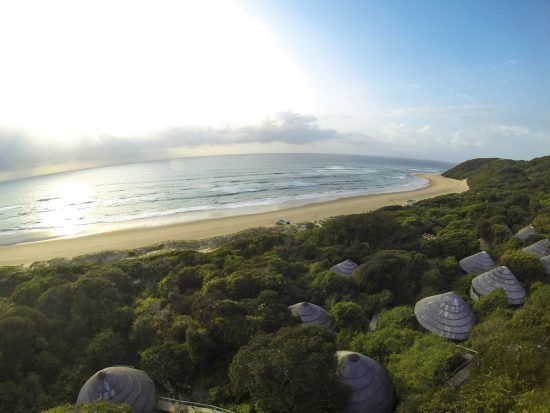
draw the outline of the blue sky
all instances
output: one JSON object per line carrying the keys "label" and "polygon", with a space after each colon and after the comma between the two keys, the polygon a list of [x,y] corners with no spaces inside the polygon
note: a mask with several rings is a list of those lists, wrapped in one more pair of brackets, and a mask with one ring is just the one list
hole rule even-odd
{"label": "blue sky", "polygon": [[[357,86],[374,90],[377,97],[388,104],[448,104],[457,102],[457,92],[469,92],[482,102],[516,105],[525,103],[535,106],[548,103],[550,56],[550,1],[350,1],[346,2],[322,1],[277,1],[273,2],[254,2],[266,22],[276,28],[277,32],[312,71],[319,74],[352,76],[351,80],[359,82]],[[413,85],[419,86],[414,94],[403,92],[403,88]],[[316,66],[321,63],[328,66],[325,74]]]}
{"label": "blue sky", "polygon": [[0,179],[101,164],[198,155],[267,152],[316,152],[351,153],[459,161],[484,156],[526,159],[549,154],[550,140],[550,1],[416,1],[164,0],[98,0],[90,3],[84,0],[24,0],[0,3],[0,141]]}
{"label": "blue sky", "polygon": [[[365,133],[375,133],[392,124],[396,134],[403,128],[404,134],[423,128],[429,129],[445,143],[459,136],[463,146],[455,145],[454,152],[440,148],[446,158],[455,159],[490,154],[488,148],[471,146],[476,143],[483,145],[502,143],[503,148],[494,148],[494,156],[531,157],[547,153],[550,142],[550,6],[548,1],[361,1],[338,2],[326,1],[254,2],[265,20],[274,26],[320,86],[326,81],[332,89],[332,95],[341,95],[340,106],[347,106],[348,113],[341,113],[335,105],[327,104],[317,115],[327,123],[347,130],[346,122]],[[329,120],[347,114],[356,120]]]}

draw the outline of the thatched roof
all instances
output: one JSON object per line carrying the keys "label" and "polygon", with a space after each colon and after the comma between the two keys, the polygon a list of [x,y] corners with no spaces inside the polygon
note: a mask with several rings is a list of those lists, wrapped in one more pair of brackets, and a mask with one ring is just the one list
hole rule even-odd
{"label": "thatched roof", "polygon": [[428,330],[437,335],[454,340],[464,340],[468,338],[470,331],[475,323],[474,315],[469,307],[459,295],[454,292],[448,292],[443,294],[427,297],[417,302],[414,309],[415,315],[419,323]]}
{"label": "thatched roof", "polygon": [[523,247],[523,251],[535,254],[541,258],[547,255],[550,255],[550,240],[546,239],[542,239],[544,240],[539,241],[524,248]]}
{"label": "thatched roof", "polygon": [[364,355],[348,351],[337,351],[338,363],[337,376],[353,390],[348,402],[346,413],[384,413],[393,411],[394,399],[393,388],[388,373],[374,360]]}
{"label": "thatched roof", "polygon": [[336,275],[350,276],[358,266],[358,264],[353,261],[349,259],[346,260],[331,267],[331,269]]}
{"label": "thatched roof", "polygon": [[527,239],[531,236],[537,234],[537,232],[536,228],[531,225],[529,225],[519,230],[514,236],[515,237],[523,241]]}
{"label": "thatched roof", "polygon": [[541,262],[542,262],[544,267],[547,274],[550,274],[550,255],[548,255],[542,258],[541,257]]}
{"label": "thatched roof", "polygon": [[289,306],[289,308],[293,315],[299,317],[304,325],[321,325],[332,330],[333,326],[333,321],[325,309],[317,305],[311,303],[305,302],[301,302],[296,304]]}
{"label": "thatched roof", "polygon": [[488,294],[495,289],[499,288],[503,289],[507,297],[508,303],[512,305],[520,305],[524,303],[526,298],[526,292],[523,286],[508,267],[504,266],[500,266],[476,277],[472,281],[472,286],[470,292],[472,299],[476,300],[480,297]]}
{"label": "thatched roof", "polygon": [[126,403],[130,404],[136,413],[153,413],[156,398],[155,393],[155,388],[153,382],[144,371],[127,367],[108,367],[96,373],[86,381],[79,393],[77,401],[77,405],[89,403],[101,398],[113,403]]}
{"label": "thatched roof", "polygon": [[486,251],[482,251],[477,253],[470,256],[464,258],[459,261],[459,265],[464,272],[473,274],[478,275],[490,270],[496,267],[498,265]]}

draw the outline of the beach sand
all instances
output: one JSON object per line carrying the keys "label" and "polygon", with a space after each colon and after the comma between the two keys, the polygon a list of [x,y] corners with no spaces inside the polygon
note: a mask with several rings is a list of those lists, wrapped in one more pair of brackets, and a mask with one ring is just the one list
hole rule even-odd
{"label": "beach sand", "polygon": [[72,258],[76,256],[108,250],[128,250],[174,240],[187,240],[202,239],[235,233],[250,228],[274,226],[277,220],[284,219],[293,222],[317,221],[336,216],[366,212],[390,205],[405,205],[410,202],[447,194],[463,192],[468,189],[466,181],[446,178],[438,174],[417,174],[423,178],[428,179],[430,183],[427,187],[410,191],[357,196],[274,211],[173,224],[163,226],[128,229],[69,238],[64,238],[0,247],[0,265],[9,265],[30,264],[36,261],[43,261],[59,257]]}

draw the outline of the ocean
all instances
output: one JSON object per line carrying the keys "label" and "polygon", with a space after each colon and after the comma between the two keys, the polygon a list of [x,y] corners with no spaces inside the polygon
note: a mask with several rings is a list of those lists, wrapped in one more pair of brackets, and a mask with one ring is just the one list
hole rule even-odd
{"label": "ocean", "polygon": [[198,157],[128,164],[88,169],[41,176],[0,183],[0,246],[141,226],[160,225],[208,218],[277,210],[288,207],[358,195],[413,190],[427,185],[427,181],[413,174],[424,172],[442,172],[454,165],[440,162],[348,155],[300,154],[260,154]]}

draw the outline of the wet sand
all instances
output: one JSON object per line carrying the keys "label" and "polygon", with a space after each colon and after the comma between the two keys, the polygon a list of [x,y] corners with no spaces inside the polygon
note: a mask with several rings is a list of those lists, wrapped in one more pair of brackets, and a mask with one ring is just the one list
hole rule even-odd
{"label": "wet sand", "polygon": [[293,222],[317,221],[336,216],[366,212],[390,205],[405,205],[410,202],[447,194],[463,192],[468,189],[466,181],[446,178],[438,174],[417,174],[429,181],[429,186],[411,191],[357,196],[274,211],[210,219],[152,227],[127,229],[69,238],[64,238],[0,247],[0,265],[13,265],[26,264],[60,257],[71,258],[76,256],[108,250],[128,250],[174,240],[187,240],[202,239],[235,233],[250,228],[274,226],[277,220],[284,219]]}

